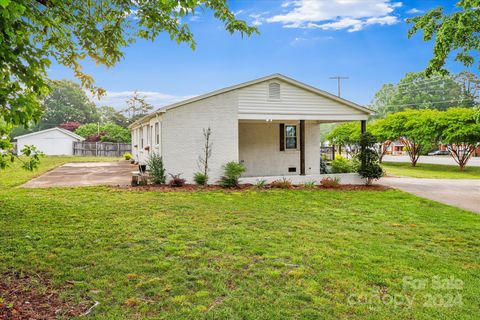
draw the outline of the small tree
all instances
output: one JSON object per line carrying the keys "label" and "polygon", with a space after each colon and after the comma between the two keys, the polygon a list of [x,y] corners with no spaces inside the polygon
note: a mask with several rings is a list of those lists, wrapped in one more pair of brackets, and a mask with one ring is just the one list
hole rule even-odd
{"label": "small tree", "polygon": [[387,140],[394,140],[399,139],[405,146],[411,161],[412,166],[415,166],[421,154],[428,150],[432,144],[436,143],[439,133],[438,126],[436,119],[439,115],[441,111],[427,109],[423,110],[414,110],[410,109],[405,111],[395,113],[389,115],[378,124],[377,131],[383,131],[382,136]]}
{"label": "small tree", "polygon": [[329,142],[334,145],[344,146],[347,154],[347,156],[354,156],[358,151],[358,143],[360,136],[361,132],[361,128],[359,122],[349,122],[338,125],[334,128],[330,132],[326,137]]}
{"label": "small tree", "polygon": [[164,167],[163,160],[163,159],[159,154],[154,152],[154,153],[150,154],[147,164],[150,171],[150,175],[152,178],[153,183],[158,184],[165,184],[166,180],[166,171]]}
{"label": "small tree", "polygon": [[388,149],[392,143],[393,142],[389,138],[384,132],[382,128],[382,124],[384,120],[385,119],[380,119],[373,122],[368,125],[368,130],[376,139],[376,148],[379,158],[379,162],[382,163],[383,158],[386,154]]}
{"label": "small tree", "polygon": [[76,121],[68,121],[59,125],[58,127],[73,132],[79,127],[80,127],[81,123]]}
{"label": "small tree", "polygon": [[212,152],[212,144],[210,138],[212,131],[210,127],[206,128],[208,129],[203,129],[203,135],[205,140],[201,155],[199,156],[198,163],[199,167],[202,172],[197,172],[195,175],[195,180],[197,184],[201,184],[205,185],[208,181],[208,172],[209,168],[208,165],[208,161],[211,156]]}
{"label": "small tree", "polygon": [[360,138],[360,144],[361,150],[358,156],[360,163],[359,167],[358,172],[362,177],[366,179],[366,185],[371,185],[374,180],[378,180],[385,174],[379,163],[379,158],[378,154],[375,149],[376,139],[371,133],[367,132],[362,134]]}
{"label": "small tree", "polygon": [[480,121],[477,120],[475,110],[463,108],[452,108],[444,112],[437,118],[440,133],[440,140],[442,143],[447,145],[447,148],[454,159],[458,164],[462,172],[474,152],[477,145],[480,141]]}

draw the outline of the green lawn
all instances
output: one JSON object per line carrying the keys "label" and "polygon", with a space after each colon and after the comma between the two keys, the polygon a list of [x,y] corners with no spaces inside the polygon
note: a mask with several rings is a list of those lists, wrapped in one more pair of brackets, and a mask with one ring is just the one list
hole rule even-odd
{"label": "green lawn", "polygon": [[[346,319],[475,319],[480,312],[480,216],[394,190],[381,191],[283,190],[233,192],[139,192],[101,187],[37,189],[0,188],[0,272],[19,270],[29,273],[48,273],[59,287],[69,283],[64,296],[79,301],[92,300],[101,302],[88,319]],[[429,281],[425,289],[402,288],[402,278],[407,277],[430,280],[435,277],[460,279],[464,284],[460,290],[435,290]],[[461,296],[463,304],[449,306],[424,306],[431,294],[435,297]],[[363,294],[378,294],[384,297],[387,304],[349,304]],[[388,305],[388,297],[414,297],[412,307]],[[9,173],[15,186],[23,179]]]}
{"label": "green lawn", "polygon": [[398,162],[385,162],[381,164],[389,175],[401,176],[405,176],[419,178],[453,179],[480,179],[480,167],[476,166],[467,166],[464,171],[460,171],[458,166],[451,165],[429,164],[418,163],[416,167],[412,167],[410,163]]}
{"label": "green lawn", "polygon": [[5,187],[10,187],[22,184],[54,168],[70,162],[89,162],[112,161],[117,161],[123,158],[101,157],[91,157],[69,156],[47,156],[41,158],[41,164],[38,170],[30,171],[23,170],[21,167],[21,162],[17,160],[6,170],[0,170],[0,188]]}

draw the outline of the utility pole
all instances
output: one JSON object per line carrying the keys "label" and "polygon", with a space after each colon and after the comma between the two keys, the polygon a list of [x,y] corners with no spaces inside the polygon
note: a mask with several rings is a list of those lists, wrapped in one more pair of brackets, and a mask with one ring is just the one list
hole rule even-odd
{"label": "utility pole", "polygon": [[341,95],[341,80],[349,79],[349,77],[339,76],[333,76],[329,78],[332,79],[336,79],[338,84],[338,94],[337,94],[339,98]]}

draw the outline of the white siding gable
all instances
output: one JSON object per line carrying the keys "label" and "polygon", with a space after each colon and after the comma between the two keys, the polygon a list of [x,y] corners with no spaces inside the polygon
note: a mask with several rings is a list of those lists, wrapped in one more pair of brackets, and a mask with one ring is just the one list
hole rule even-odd
{"label": "white siding gable", "polygon": [[[303,119],[337,121],[348,120],[363,120],[368,118],[368,115],[357,109],[346,105],[316,93],[296,86],[281,80],[276,79],[255,84],[238,89],[239,119],[270,119],[274,120]],[[280,99],[274,99],[270,98],[271,95],[272,83],[280,83],[279,94]]]}

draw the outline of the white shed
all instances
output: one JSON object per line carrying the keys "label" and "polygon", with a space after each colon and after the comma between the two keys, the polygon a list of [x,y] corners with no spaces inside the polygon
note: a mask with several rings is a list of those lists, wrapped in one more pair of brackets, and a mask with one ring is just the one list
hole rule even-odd
{"label": "white shed", "polygon": [[16,137],[17,143],[17,149],[20,154],[25,145],[34,145],[39,150],[48,155],[73,155],[73,142],[82,141],[86,139],[70,131],[56,127],[55,128],[47,129]]}

